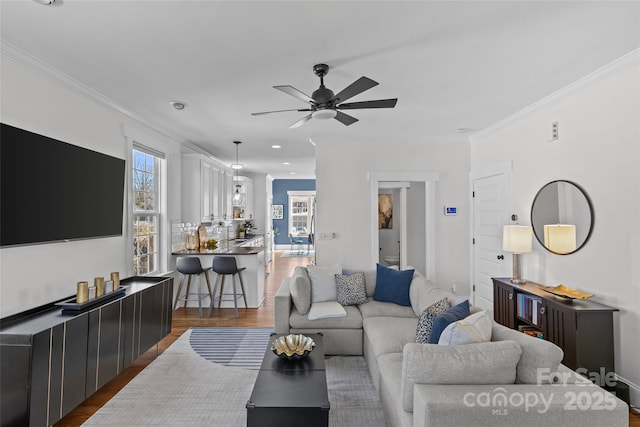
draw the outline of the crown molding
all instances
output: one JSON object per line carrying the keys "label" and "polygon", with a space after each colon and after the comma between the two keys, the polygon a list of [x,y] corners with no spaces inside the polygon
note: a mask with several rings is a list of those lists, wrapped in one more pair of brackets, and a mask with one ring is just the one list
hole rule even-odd
{"label": "crown molding", "polygon": [[68,90],[78,94],[111,110],[120,116],[128,119],[160,135],[176,142],[194,151],[210,156],[211,154],[190,142],[168,131],[150,123],[142,117],[119,104],[115,101],[92,88],[82,83],[54,67],[44,62],[7,41],[2,40],[0,46],[0,53],[2,57],[11,60],[62,87]]}
{"label": "crown molding", "polygon": [[615,74],[635,65],[640,64],[640,49],[635,49],[627,54],[587,75],[557,91],[524,108],[509,116],[494,123],[470,136],[470,140],[481,137],[503,128],[517,121],[523,117],[543,108],[551,104],[564,97],[577,93],[602,81],[610,77]]}

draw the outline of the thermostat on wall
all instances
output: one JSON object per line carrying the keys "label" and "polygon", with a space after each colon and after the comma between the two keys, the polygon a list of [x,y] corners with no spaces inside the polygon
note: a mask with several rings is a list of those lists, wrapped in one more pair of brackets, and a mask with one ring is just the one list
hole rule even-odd
{"label": "thermostat on wall", "polygon": [[451,207],[445,206],[444,209],[444,214],[447,215],[457,215],[457,207]]}

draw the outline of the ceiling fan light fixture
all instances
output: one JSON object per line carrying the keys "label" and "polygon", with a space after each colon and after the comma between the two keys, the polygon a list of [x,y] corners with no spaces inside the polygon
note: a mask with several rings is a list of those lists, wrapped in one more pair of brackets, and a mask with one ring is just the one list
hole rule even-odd
{"label": "ceiling fan light fixture", "polygon": [[315,119],[319,119],[324,120],[336,118],[337,112],[335,109],[326,108],[324,109],[319,109],[315,111],[312,112],[312,117]]}

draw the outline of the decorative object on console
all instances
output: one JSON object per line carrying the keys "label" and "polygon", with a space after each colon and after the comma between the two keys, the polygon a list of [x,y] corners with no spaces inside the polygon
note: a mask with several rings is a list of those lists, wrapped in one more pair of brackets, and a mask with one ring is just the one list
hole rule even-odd
{"label": "decorative object on console", "polygon": [[77,283],[77,287],[76,302],[80,304],[87,302],[89,298],[88,282],[84,281],[82,281]]}
{"label": "decorative object on console", "polygon": [[517,284],[525,283],[526,281],[520,277],[519,254],[531,252],[532,246],[532,229],[530,226],[508,225],[503,226],[503,250],[508,251],[513,253],[513,270],[512,283]]}
{"label": "decorative object on console", "polygon": [[96,289],[96,297],[100,297],[104,295],[105,293],[105,284],[104,277],[98,277],[94,278],[94,285]]}
{"label": "decorative object on console", "polygon": [[376,285],[373,297],[374,301],[389,302],[404,306],[411,306],[410,295],[409,297],[410,286],[414,273],[413,269],[400,271],[377,264],[376,271]]}
{"label": "decorative object on console", "polygon": [[570,288],[561,284],[554,287],[541,285],[538,285],[539,288],[545,291],[561,297],[572,299],[576,299],[585,300],[593,296],[593,294],[584,293]]}
{"label": "decorative object on console", "polygon": [[551,251],[558,254],[568,254],[574,252],[576,249],[576,226],[571,224],[544,224],[544,246]]}
{"label": "decorative object on console", "polygon": [[117,290],[120,286],[120,283],[119,272],[111,272],[110,277],[111,277],[112,285],[112,291],[113,291]]}

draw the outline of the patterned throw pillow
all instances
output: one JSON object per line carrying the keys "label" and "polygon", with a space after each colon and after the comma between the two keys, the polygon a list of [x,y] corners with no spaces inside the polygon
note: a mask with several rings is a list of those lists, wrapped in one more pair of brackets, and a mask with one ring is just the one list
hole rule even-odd
{"label": "patterned throw pillow", "polygon": [[434,321],[437,316],[449,309],[449,302],[447,296],[434,303],[423,311],[419,318],[416,331],[416,343],[421,343],[425,344],[428,343],[429,338]]}
{"label": "patterned throw pillow", "polygon": [[358,273],[347,275],[336,274],[335,278],[337,289],[337,301],[342,305],[356,305],[365,303],[367,298],[364,272],[358,272]]}

